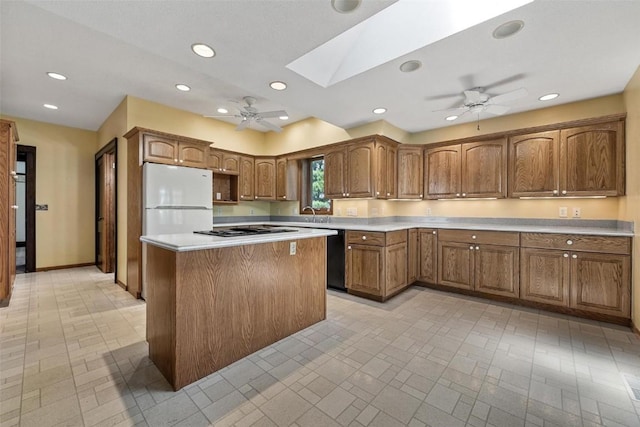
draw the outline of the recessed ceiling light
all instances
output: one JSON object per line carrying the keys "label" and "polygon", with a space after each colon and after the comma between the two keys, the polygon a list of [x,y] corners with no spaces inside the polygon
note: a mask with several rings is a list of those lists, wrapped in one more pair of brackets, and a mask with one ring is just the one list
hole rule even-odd
{"label": "recessed ceiling light", "polygon": [[217,109],[217,112],[223,114],[227,114],[228,112],[229,111],[225,108],[221,108],[223,107]]}
{"label": "recessed ceiling light", "polygon": [[176,89],[180,90],[178,91],[182,91],[186,92],[191,90],[191,89],[188,85],[182,84],[176,84]]}
{"label": "recessed ceiling light", "polygon": [[205,44],[201,43],[196,43],[191,46],[192,51],[201,57],[210,58],[215,56],[215,51],[209,46]]}
{"label": "recessed ceiling light", "polygon": [[416,60],[410,60],[401,64],[399,68],[403,72],[412,72],[417,70],[421,68],[422,64],[420,61]]}
{"label": "recessed ceiling light", "polygon": [[493,32],[493,37],[497,39],[501,39],[509,37],[515,34],[521,30],[524,26],[524,22],[520,20],[513,20],[515,21],[510,21],[500,25]]}
{"label": "recessed ceiling light", "polygon": [[382,114],[386,112],[388,110],[385,108],[375,108],[373,111],[374,114]]}
{"label": "recessed ceiling light", "polygon": [[289,118],[289,116],[285,115],[281,116],[279,116],[279,119],[282,120],[288,120]]}
{"label": "recessed ceiling light", "polygon": [[47,72],[47,75],[51,78],[58,80],[66,80],[67,78],[67,77],[61,74],[54,72]]}
{"label": "recessed ceiling light", "polygon": [[48,109],[56,110],[59,108],[55,105],[51,104],[43,104],[44,107]]}
{"label": "recessed ceiling light", "polygon": [[453,116],[449,116],[445,118],[445,120],[450,121],[456,120],[459,116],[455,115],[451,115]]}
{"label": "recessed ceiling light", "polygon": [[558,97],[560,95],[557,93],[551,93],[542,96],[538,98],[540,101],[546,101],[554,99]]}
{"label": "recessed ceiling light", "polygon": [[349,13],[353,11],[359,7],[361,0],[331,0],[331,5],[334,10],[340,13]]}
{"label": "recessed ceiling light", "polygon": [[280,90],[285,90],[287,87],[286,83],[279,81],[274,81],[270,83],[270,87],[275,90],[282,91]]}

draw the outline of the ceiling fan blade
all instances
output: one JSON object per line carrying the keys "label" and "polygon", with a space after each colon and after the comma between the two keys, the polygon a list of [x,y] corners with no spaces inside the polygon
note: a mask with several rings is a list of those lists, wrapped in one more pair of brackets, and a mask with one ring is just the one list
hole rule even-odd
{"label": "ceiling fan blade", "polygon": [[433,100],[450,99],[448,98],[460,97],[460,93],[458,92],[459,93],[446,94],[430,96],[425,98],[425,100],[429,100],[429,101]]}
{"label": "ceiling fan blade", "polygon": [[257,113],[260,117],[265,118],[272,118],[284,116],[288,116],[287,112],[284,110],[279,110],[275,111],[259,112]]}
{"label": "ceiling fan blade", "polygon": [[242,120],[235,130],[237,131],[241,131],[245,129],[249,126],[250,122],[250,120],[246,119],[244,120]]}
{"label": "ceiling fan blade", "polygon": [[475,104],[484,102],[484,100],[481,92],[473,90],[466,90],[463,92],[465,96],[465,103],[468,103]]}
{"label": "ceiling fan blade", "polygon": [[502,105],[490,104],[489,104],[484,107],[484,111],[491,114],[497,115],[501,115],[506,113],[510,108],[510,107]]}
{"label": "ceiling fan blade", "polygon": [[516,90],[492,97],[487,101],[487,104],[491,105],[507,103],[524,97],[528,95],[528,90],[521,88]]}
{"label": "ceiling fan blade", "polygon": [[256,122],[266,128],[275,132],[281,132],[282,130],[282,128],[278,126],[267,121],[261,119],[257,119]]}
{"label": "ceiling fan blade", "polygon": [[485,85],[481,86],[485,89],[485,92],[493,88],[500,86],[520,80],[525,77],[526,77],[526,74],[522,73],[518,73],[509,77],[499,80],[487,85]]}
{"label": "ceiling fan blade", "polygon": [[462,110],[467,110],[467,107],[465,106],[457,106],[459,107],[448,108],[446,109],[434,110],[431,112],[456,112]]}

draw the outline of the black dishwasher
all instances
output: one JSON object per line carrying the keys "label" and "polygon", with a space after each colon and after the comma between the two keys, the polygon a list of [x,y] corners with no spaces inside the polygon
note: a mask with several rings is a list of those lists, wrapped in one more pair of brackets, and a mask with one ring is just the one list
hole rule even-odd
{"label": "black dishwasher", "polygon": [[346,291],[345,282],[345,230],[337,230],[338,234],[327,237],[327,287],[339,290]]}

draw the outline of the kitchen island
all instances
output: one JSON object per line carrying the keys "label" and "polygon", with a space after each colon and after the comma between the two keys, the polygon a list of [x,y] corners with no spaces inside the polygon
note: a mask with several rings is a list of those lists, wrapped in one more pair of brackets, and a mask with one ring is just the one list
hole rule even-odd
{"label": "kitchen island", "polygon": [[143,236],[139,239],[147,246],[147,338],[150,358],[176,391],[177,390],[275,342],[326,318],[326,236],[336,234],[333,230],[301,229],[284,233],[235,237],[223,237],[189,234]]}

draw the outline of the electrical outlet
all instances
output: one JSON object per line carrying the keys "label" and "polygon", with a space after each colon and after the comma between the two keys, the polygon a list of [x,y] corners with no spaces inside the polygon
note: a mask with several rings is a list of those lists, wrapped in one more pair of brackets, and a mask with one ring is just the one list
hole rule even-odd
{"label": "electrical outlet", "polygon": [[342,216],[342,212],[341,208],[336,208],[335,214],[337,215],[335,216]]}
{"label": "electrical outlet", "polygon": [[254,215],[255,212],[254,209],[250,209],[250,215]]}
{"label": "electrical outlet", "polygon": [[294,255],[296,254],[297,246],[297,242],[293,241],[294,242],[290,242],[290,255]]}
{"label": "electrical outlet", "polygon": [[357,216],[357,208],[347,208],[346,211],[347,216]]}
{"label": "electrical outlet", "polygon": [[217,215],[220,216],[221,216],[221,208],[219,207],[215,210],[217,211]]}
{"label": "electrical outlet", "polygon": [[293,207],[292,210],[292,215],[297,215],[298,213],[298,209],[297,207]]}
{"label": "electrical outlet", "polygon": [[559,210],[559,217],[564,218],[566,218],[568,215],[568,208],[566,207],[560,207]]}
{"label": "electrical outlet", "polygon": [[378,216],[378,208],[372,208],[371,211],[371,216],[373,217]]}
{"label": "electrical outlet", "polygon": [[426,214],[427,216],[431,216],[432,215],[432,211],[431,208],[427,208],[426,210]]}
{"label": "electrical outlet", "polygon": [[580,218],[581,216],[581,208],[577,207],[573,207],[575,208],[572,208],[572,217],[575,218]]}

